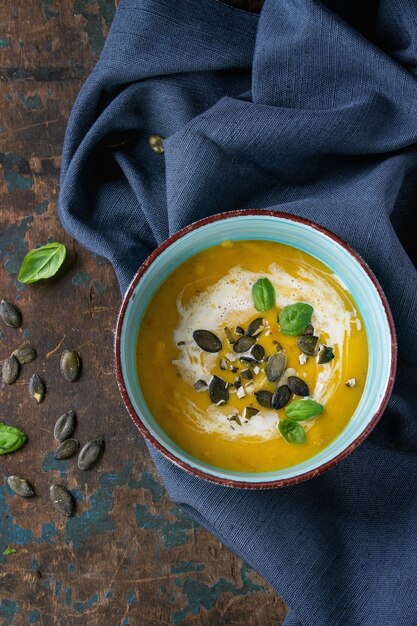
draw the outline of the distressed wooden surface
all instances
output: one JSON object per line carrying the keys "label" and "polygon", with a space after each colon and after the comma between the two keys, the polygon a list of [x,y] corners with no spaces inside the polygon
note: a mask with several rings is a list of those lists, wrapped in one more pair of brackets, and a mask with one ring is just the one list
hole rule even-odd
{"label": "distressed wooden surface", "polygon": [[[24,367],[16,384],[1,388],[0,420],[19,426],[30,438],[22,450],[0,458],[0,623],[5,626],[25,624],[115,626],[119,625],[152,626],[167,624],[218,626],[226,624],[280,626],[286,613],[285,605],[255,573],[169,501],[144,445],[123,407],[115,382],[112,353],[113,331],[120,298],[112,267],[104,260],[88,254],[63,232],[55,214],[61,149],[65,127],[75,97],[101,49],[115,9],[113,0],[7,0],[0,5],[0,294],[18,303],[25,319],[20,330],[0,326],[0,359],[6,358],[15,347],[28,343],[38,350],[38,359]],[[58,416],[72,407],[78,414],[77,437],[82,443],[104,432],[108,448],[98,467],[88,472],[79,471],[74,460],[57,462],[53,457],[53,426]],[[15,279],[22,260],[29,248],[54,239],[66,244],[76,262],[61,278],[25,287]],[[67,521],[52,509],[48,497],[49,484],[56,479],[69,487],[77,499],[77,514]],[[75,384],[68,383],[59,375],[59,357],[64,348],[77,348],[83,360],[83,377]],[[38,496],[25,500],[13,495],[4,482],[6,475],[19,472],[32,480]],[[27,394],[27,381],[35,370],[45,378],[48,390],[44,403],[34,407]],[[5,546],[14,546],[18,553],[2,557]]]}

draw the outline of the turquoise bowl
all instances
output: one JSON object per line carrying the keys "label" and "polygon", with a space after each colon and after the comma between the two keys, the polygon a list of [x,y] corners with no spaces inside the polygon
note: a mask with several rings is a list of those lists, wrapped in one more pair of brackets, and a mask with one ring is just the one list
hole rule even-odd
{"label": "turquoise bowl", "polygon": [[[376,278],[361,257],[339,238],[324,228],[301,218],[277,212],[248,210],[219,214],[192,224],[168,239],[155,250],[139,269],[126,292],[118,318],[115,343],[116,374],[121,394],[132,419],[145,438],[160,452],[178,466],[198,477],[227,486],[245,488],[266,488],[290,485],[313,477],[330,468],[354,450],[367,436],[375,426],[386,406],[392,390],[395,376],[397,351],[395,331],[391,313],[385,296]],[[312,458],[289,468],[271,472],[254,473],[231,471],[207,464],[184,451],[163,431],[150,412],[139,385],[136,370],[136,345],[141,320],[154,293],[176,268],[198,252],[227,240],[245,240],[249,239],[275,241],[292,246],[308,253],[328,266],[340,277],[354,298],[365,324],[369,347],[368,373],[364,392],[356,410],[344,431],[326,448]]]}

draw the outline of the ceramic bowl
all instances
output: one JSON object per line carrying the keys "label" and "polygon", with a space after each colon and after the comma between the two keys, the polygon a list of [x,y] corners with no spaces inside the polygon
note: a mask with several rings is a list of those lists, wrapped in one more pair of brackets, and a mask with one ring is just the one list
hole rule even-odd
{"label": "ceramic bowl", "polygon": [[[370,269],[357,253],[338,237],[315,223],[288,214],[266,211],[236,211],[209,217],[192,224],[169,238],[150,255],[136,273],[125,295],[118,318],[115,345],[116,373],[121,394],[132,419],[144,437],[161,453],[178,466],[196,476],[223,485],[245,488],[264,488],[290,485],[313,477],[330,468],[353,451],[368,435],[377,423],[387,404],[393,387],[396,365],[396,340],[394,326],[388,303],[378,282]],[[148,408],[139,386],[136,369],[136,346],[139,327],[146,308],[154,293],[175,268],[197,253],[224,240],[242,240],[246,239],[269,240],[283,243],[303,250],[324,263],[340,277],[354,298],[366,326],[369,348],[368,376],[362,397],[356,410],[344,431],[326,448],[312,458],[289,468],[271,472],[255,473],[231,471],[209,465],[187,453],[171,440],[158,424]]]}

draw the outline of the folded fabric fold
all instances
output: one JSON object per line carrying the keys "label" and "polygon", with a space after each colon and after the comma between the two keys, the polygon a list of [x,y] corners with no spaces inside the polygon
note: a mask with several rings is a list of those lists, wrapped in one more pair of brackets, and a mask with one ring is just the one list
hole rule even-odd
{"label": "folded fabric fold", "polygon": [[[417,248],[413,229],[417,181],[417,5],[409,0],[371,2],[366,7],[330,0],[325,5],[313,0],[266,0],[260,17],[213,0],[124,0],[119,7],[100,60],[81,91],[69,122],[63,154],[59,215],[65,228],[87,248],[112,260],[123,292],[145,256],[170,234],[202,216],[227,210],[266,207],[310,218],[344,238],[364,257],[380,280],[392,308],[399,339],[399,368],[394,394],[380,424],[364,444],[340,464],[317,479],[279,490],[246,491],[217,486],[190,476],[151,449],[152,456],[172,499],[264,576],[290,604],[287,626],[407,626],[417,623],[417,486],[417,413],[414,402],[417,377]],[[164,155],[152,151],[147,140],[154,134],[164,137]]]}

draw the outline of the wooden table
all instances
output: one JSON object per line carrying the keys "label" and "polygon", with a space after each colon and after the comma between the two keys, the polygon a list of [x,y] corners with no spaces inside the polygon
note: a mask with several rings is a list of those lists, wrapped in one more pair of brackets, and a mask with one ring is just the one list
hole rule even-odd
{"label": "wooden table", "polygon": [[[161,625],[165,624],[218,626],[226,624],[280,626],[287,611],[284,604],[260,577],[168,500],[143,441],[124,410],[115,381],[112,350],[113,334],[120,295],[111,264],[86,252],[62,230],[55,213],[63,136],[73,101],[99,54],[115,10],[113,0],[5,0],[0,8],[0,295],[18,303],[23,313],[23,326],[17,330],[0,325],[0,359],[25,342],[36,347],[38,359],[23,368],[17,383],[1,388],[0,420],[19,426],[30,438],[22,450],[0,458],[0,622],[5,626],[31,624],[69,626]],[[77,469],[76,460],[55,461],[52,429],[58,416],[72,407],[79,415],[76,436],[82,443],[104,432],[108,447],[99,465],[87,473]],[[53,240],[64,242],[76,262],[61,278],[25,287],[16,280],[24,254],[35,245]],[[77,499],[77,515],[67,520],[52,508],[48,496],[49,484],[56,479],[69,487]],[[59,357],[65,348],[75,348],[83,358],[82,378],[75,384],[67,383],[59,373]],[[37,496],[29,500],[13,496],[4,479],[12,473],[21,473],[33,482]],[[27,382],[34,371],[46,379],[47,393],[44,403],[36,407],[28,397]],[[8,545],[17,549],[16,554],[1,556]]]}

